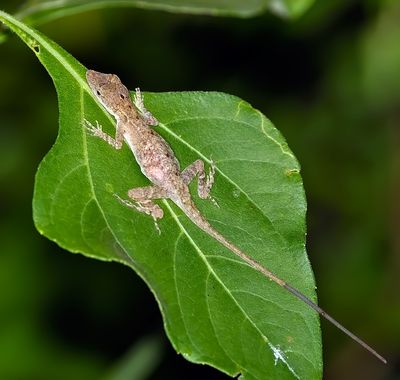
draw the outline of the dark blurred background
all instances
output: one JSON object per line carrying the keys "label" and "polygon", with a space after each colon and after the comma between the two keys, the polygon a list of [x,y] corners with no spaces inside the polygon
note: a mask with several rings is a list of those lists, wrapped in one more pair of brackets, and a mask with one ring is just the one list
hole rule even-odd
{"label": "dark blurred background", "polygon": [[[251,19],[218,18],[172,14],[128,8],[86,13],[63,18],[38,28],[88,67],[101,71],[118,73],[131,88],[137,85],[148,91],[217,90],[237,95],[262,111],[283,134],[300,162],[308,203],[308,250],[318,285],[319,303],[345,325],[365,339],[390,361],[386,367],[323,320],[324,379],[400,379],[400,2],[385,0],[320,0],[298,21],[286,21],[267,14]],[[171,348],[164,334],[160,313],[151,293],[133,271],[119,264],[101,262],[65,252],[38,234],[32,223],[31,204],[35,169],[56,138],[58,113],[56,94],[50,78],[33,54],[15,35],[0,46],[0,256],[0,380],[105,379],[125,366],[122,358],[135,361],[139,372],[133,379],[223,379],[227,377],[213,369],[188,363]],[[19,1],[2,0],[0,8],[13,14]]]}

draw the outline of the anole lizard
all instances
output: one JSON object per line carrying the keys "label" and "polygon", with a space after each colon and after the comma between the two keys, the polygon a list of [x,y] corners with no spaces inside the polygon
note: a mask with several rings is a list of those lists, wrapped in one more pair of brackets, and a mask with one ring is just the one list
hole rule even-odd
{"label": "anole lizard", "polygon": [[163,217],[163,209],[152,201],[158,199],[170,199],[181,209],[194,224],[243,260],[252,267],[308,305],[383,362],[387,361],[366,343],[335,320],[316,304],[303,294],[270,271],[230,242],[213,227],[200,212],[193,202],[188,185],[197,175],[198,179],[198,196],[203,199],[210,198],[210,190],[213,184],[214,172],[214,164],[206,176],[203,160],[197,160],[181,172],[178,161],[169,145],[152,127],[159,123],[150,112],[145,109],[140,89],[136,89],[135,102],[131,100],[129,92],[116,75],[97,72],[89,69],[86,74],[87,81],[94,95],[103,106],[116,120],[116,133],[114,138],[106,134],[96,122],[96,127],[85,120],[85,126],[92,135],[99,137],[116,149],[121,149],[124,139],[132,151],[144,175],[151,181],[152,185],[129,190],[128,195],[134,202],[118,199],[127,206],[152,216],[155,221]]}

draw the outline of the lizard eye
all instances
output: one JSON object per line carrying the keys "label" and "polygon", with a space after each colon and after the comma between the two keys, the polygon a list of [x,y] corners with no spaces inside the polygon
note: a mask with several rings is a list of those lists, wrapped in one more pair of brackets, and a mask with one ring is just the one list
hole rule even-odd
{"label": "lizard eye", "polygon": [[125,99],[125,96],[122,94],[120,94],[121,99]]}
{"label": "lizard eye", "polygon": [[99,90],[96,91],[96,92],[99,97],[101,94]]}

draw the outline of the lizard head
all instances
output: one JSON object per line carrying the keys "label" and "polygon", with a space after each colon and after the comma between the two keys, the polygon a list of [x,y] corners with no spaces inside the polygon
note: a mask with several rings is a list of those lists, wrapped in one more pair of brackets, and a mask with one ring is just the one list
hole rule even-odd
{"label": "lizard head", "polygon": [[124,86],[118,76],[113,74],[106,74],[91,70],[87,70],[86,75],[87,81],[93,93],[100,102],[106,109],[109,113],[118,118],[127,109],[131,108],[131,101],[128,89]]}

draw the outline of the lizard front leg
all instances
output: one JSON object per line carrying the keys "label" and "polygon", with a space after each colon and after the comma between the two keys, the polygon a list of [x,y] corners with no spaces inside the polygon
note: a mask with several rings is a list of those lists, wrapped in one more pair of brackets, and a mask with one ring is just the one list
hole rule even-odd
{"label": "lizard front leg", "polygon": [[153,116],[151,112],[146,109],[144,105],[143,96],[140,90],[140,88],[136,88],[135,91],[136,91],[134,101],[134,103],[136,107],[140,112],[144,119],[147,125],[151,126],[155,126],[159,124],[158,120]]}
{"label": "lizard front leg", "polygon": [[157,220],[163,218],[163,212],[162,208],[153,202],[154,199],[158,199],[167,198],[165,190],[157,186],[148,186],[144,187],[140,187],[131,189],[128,192],[128,196],[135,202],[130,202],[129,200],[125,200],[121,198],[115,194],[116,198],[123,204],[135,210],[149,215],[153,218],[157,230],[160,234],[160,230],[157,223]]}
{"label": "lizard front leg", "polygon": [[123,134],[121,128],[120,129],[117,124],[116,128],[116,131],[115,138],[114,138],[110,136],[102,130],[102,129],[98,122],[96,120],[96,125],[91,124],[88,120],[84,119],[83,124],[84,126],[91,135],[94,136],[98,137],[105,141],[110,145],[116,149],[121,149],[123,142]]}
{"label": "lizard front leg", "polygon": [[188,185],[197,175],[198,179],[198,196],[203,199],[210,198],[213,203],[217,205],[216,201],[210,196],[210,191],[214,182],[215,166],[213,162],[211,163],[211,167],[208,175],[207,176],[204,167],[204,162],[201,160],[197,160],[184,169],[181,174],[181,177],[186,184]]}

